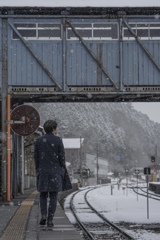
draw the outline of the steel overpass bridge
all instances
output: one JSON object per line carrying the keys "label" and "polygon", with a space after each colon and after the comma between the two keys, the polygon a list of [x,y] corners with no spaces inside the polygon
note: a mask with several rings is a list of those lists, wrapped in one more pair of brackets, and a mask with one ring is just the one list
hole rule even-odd
{"label": "steel overpass bridge", "polygon": [[[1,173],[1,183],[4,193],[10,186],[10,178],[5,179],[10,173],[8,161],[10,161],[10,144],[6,139],[10,138],[10,111],[20,104],[31,102],[102,102],[141,101],[160,101],[160,20],[158,16],[159,12],[159,7],[130,8],[120,7],[115,8],[107,7],[100,8],[94,7],[79,8],[73,7],[45,8],[31,7],[0,7],[0,104],[0,120],[1,124],[0,129],[2,133]],[[6,160],[8,162],[3,165]]]}

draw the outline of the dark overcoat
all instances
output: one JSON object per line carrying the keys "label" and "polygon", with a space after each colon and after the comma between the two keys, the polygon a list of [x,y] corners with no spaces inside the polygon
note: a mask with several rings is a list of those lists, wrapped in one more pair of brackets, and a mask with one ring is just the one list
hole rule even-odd
{"label": "dark overcoat", "polygon": [[56,136],[52,133],[48,133],[40,137],[38,137],[35,143],[34,155],[36,172],[37,174],[37,190],[40,192],[45,192],[62,191],[67,190],[72,188],[72,187],[68,174],[66,167],[65,160],[65,153],[62,139],[60,137]]}

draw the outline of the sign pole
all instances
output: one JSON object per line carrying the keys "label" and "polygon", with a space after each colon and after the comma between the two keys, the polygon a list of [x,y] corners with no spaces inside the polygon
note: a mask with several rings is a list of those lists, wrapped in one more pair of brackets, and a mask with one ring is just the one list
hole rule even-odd
{"label": "sign pole", "polygon": [[128,177],[129,169],[125,169],[126,177],[126,196],[128,196]]}
{"label": "sign pole", "polygon": [[148,178],[150,174],[150,168],[146,168],[148,167],[144,168],[144,174],[147,175],[147,219],[149,219],[149,202],[148,189],[148,184],[149,186],[148,182]]}
{"label": "sign pole", "polygon": [[137,174],[137,202],[138,200],[138,172]]}
{"label": "sign pole", "polygon": [[148,168],[147,170],[147,219],[149,219],[149,202],[148,189]]}
{"label": "sign pole", "polygon": [[140,173],[139,169],[135,169],[135,173],[137,176],[137,202],[138,200],[138,174]]}

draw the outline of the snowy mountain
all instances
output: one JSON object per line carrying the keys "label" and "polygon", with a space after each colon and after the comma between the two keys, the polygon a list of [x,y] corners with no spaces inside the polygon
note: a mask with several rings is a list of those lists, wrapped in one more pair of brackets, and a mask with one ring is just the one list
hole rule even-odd
{"label": "snowy mountain", "polygon": [[80,137],[84,138],[85,152],[93,154],[97,154],[97,145],[98,147],[98,153],[100,157],[105,157],[115,168],[121,166],[124,168],[137,167],[135,166],[145,167],[151,164],[151,160],[150,159],[152,155],[158,155],[158,149],[160,149],[160,124],[154,122],[149,119],[148,116],[137,111],[133,107],[131,103],[50,103],[41,105],[37,103],[34,105],[40,113],[42,126],[47,119],[56,119],[58,123],[58,129],[59,135],[65,138]]}

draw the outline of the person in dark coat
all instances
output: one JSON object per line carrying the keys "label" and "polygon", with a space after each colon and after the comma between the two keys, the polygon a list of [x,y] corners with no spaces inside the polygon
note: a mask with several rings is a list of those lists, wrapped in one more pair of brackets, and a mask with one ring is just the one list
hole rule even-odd
{"label": "person in dark coat", "polygon": [[[48,120],[44,123],[43,127],[46,133],[46,134],[37,138],[35,144],[34,155],[36,172],[37,176],[37,189],[40,193],[40,207],[42,216],[40,221],[40,225],[45,225],[47,220],[47,225],[51,227],[53,226],[53,217],[56,210],[57,200],[57,195],[59,191],[67,190],[72,188],[72,186],[68,174],[66,167],[65,160],[65,154],[63,142],[61,138],[57,136],[57,122],[52,120]],[[49,195],[49,200],[48,215],[47,212],[47,199]]]}

